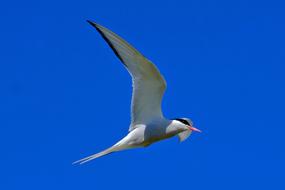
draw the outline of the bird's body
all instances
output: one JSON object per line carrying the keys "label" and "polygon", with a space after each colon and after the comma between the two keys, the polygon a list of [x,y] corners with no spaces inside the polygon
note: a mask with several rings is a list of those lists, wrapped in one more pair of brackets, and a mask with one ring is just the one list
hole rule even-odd
{"label": "bird's body", "polygon": [[166,82],[155,65],[148,60],[133,47],[120,37],[111,31],[93,22],[88,21],[91,25],[95,27],[127,69],[132,77],[133,84],[132,107],[131,114],[132,118],[128,134],[113,146],[103,151],[75,162],[81,164],[110,153],[127,149],[142,147],[146,147],[155,142],[177,135],[182,142],[184,140],[190,135],[192,131],[199,131],[198,129],[194,128],[191,120],[186,118],[169,120],[164,117],[161,108],[162,97],[166,88]]}

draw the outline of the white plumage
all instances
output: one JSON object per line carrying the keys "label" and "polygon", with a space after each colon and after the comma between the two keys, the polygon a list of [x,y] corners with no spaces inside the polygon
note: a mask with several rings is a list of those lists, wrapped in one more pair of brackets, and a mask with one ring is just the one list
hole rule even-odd
{"label": "white plumage", "polygon": [[149,145],[157,141],[177,135],[182,142],[190,135],[192,131],[201,131],[195,128],[194,128],[191,120],[186,118],[170,120],[164,118],[161,108],[162,97],[166,88],[166,83],[164,78],[154,64],[147,59],[133,47],[120,37],[106,28],[94,22],[88,21],[98,31],[127,69],[132,77],[133,88],[131,112],[131,122],[128,135],[111,147],[101,152],[82,159],[73,163],[84,163],[107,154],[114,152],[131,148],[144,147]]}

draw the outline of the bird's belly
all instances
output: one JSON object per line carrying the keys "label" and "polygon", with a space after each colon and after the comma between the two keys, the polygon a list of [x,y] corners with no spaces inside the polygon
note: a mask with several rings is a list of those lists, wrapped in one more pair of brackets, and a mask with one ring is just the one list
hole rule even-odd
{"label": "bird's belly", "polygon": [[129,135],[128,134],[129,138],[127,138],[128,144],[132,145],[133,146],[148,146],[153,143],[158,141],[172,137],[174,135],[167,133],[166,132],[165,128],[158,126],[141,126],[141,127],[134,129]]}
{"label": "bird's belly", "polygon": [[164,131],[153,131],[152,133],[145,136],[145,142],[144,140],[145,145],[143,146],[147,146],[155,142],[163,140],[171,137],[175,135],[165,133]]}

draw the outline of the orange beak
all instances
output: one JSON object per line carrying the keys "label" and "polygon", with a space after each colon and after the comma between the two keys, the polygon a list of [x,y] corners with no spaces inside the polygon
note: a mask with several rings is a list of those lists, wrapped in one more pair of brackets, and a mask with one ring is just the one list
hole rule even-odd
{"label": "orange beak", "polygon": [[202,131],[194,127],[190,126],[188,126],[190,130],[197,132],[200,132],[201,134]]}

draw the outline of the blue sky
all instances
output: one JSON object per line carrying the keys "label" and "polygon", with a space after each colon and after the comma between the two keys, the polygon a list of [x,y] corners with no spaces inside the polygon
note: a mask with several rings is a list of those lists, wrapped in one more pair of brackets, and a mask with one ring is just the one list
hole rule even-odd
{"label": "blue sky", "polygon": [[[284,181],[285,161],[284,136],[285,98],[285,58],[284,54],[285,46],[284,3],[280,1],[265,1],[243,0],[234,2],[217,0],[213,1],[202,0],[196,1],[133,1],[129,0],[113,1],[59,1],[11,1],[1,2],[0,11],[1,28],[0,63],[0,142],[1,154],[0,189],[70,189],[193,189],[197,190],[212,189],[285,189]],[[145,149],[131,150],[113,154],[79,167],[71,165],[73,161],[106,148],[114,143],[127,133],[130,117],[131,82],[128,73],[98,33],[85,20],[96,21],[122,36],[156,64],[167,81],[168,85],[163,104],[164,115],[169,118],[180,117],[190,117],[198,128],[203,130],[203,134],[194,134],[186,141],[180,144],[176,138],[160,142]]]}

